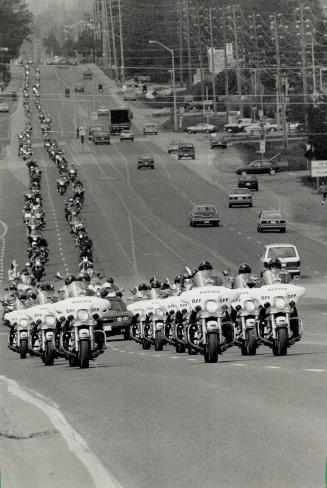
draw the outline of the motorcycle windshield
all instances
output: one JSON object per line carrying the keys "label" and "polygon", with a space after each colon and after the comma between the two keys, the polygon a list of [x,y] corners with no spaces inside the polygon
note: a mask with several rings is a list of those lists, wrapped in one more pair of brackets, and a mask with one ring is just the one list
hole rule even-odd
{"label": "motorcycle windshield", "polygon": [[68,296],[71,297],[77,297],[85,293],[85,292],[82,287],[81,287],[79,282],[72,282],[72,283],[68,285]]}
{"label": "motorcycle windshield", "polygon": [[26,275],[24,274],[20,276],[20,283],[24,285],[31,285],[31,276],[26,274]]}
{"label": "motorcycle windshield", "polygon": [[248,274],[240,274],[236,276],[234,284],[234,288],[245,288],[248,286],[249,276]]}
{"label": "motorcycle windshield", "polygon": [[161,295],[161,289],[159,288],[151,288],[149,291],[149,295],[148,295],[151,300],[156,300],[154,299],[162,298]]}
{"label": "motorcycle windshield", "polygon": [[204,270],[202,271],[198,271],[195,275],[193,279],[193,286],[195,287],[216,286],[223,286],[223,280],[218,271],[212,270]]}

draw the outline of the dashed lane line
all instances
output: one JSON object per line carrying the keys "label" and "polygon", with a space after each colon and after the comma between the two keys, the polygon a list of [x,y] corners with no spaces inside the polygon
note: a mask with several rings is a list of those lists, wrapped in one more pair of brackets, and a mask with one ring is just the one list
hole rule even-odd
{"label": "dashed lane line", "polygon": [[308,368],[309,369],[304,369],[301,371],[310,372],[326,372],[326,370],[324,369]]}

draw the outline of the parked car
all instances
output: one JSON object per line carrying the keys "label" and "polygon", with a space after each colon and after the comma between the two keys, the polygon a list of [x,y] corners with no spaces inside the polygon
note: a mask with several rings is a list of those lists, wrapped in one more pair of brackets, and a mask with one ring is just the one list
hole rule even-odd
{"label": "parked car", "polygon": [[291,243],[272,243],[264,246],[264,249],[260,259],[261,272],[268,267],[270,260],[277,258],[281,261],[283,268],[289,272],[293,276],[300,276],[301,272],[301,263],[300,256],[297,249],[295,245]]}
{"label": "parked car", "polygon": [[238,182],[238,188],[248,188],[251,190],[257,191],[259,190],[259,186],[258,179],[255,175],[249,175],[245,174],[247,175],[241,175]]}
{"label": "parked car", "polygon": [[174,153],[178,153],[179,147],[181,143],[180,141],[170,141],[168,145],[168,154]]}
{"label": "parked car", "polygon": [[240,175],[243,174],[268,174],[273,175],[280,170],[280,166],[278,166],[275,162],[267,160],[256,160],[252,162],[247,166],[245,166],[237,168],[236,173],[236,174]]}
{"label": "parked car", "polygon": [[131,312],[127,310],[125,302],[119,297],[110,298],[110,308],[102,314],[103,329],[107,337],[123,334],[125,340],[131,339],[129,333],[131,322],[132,316]]}
{"label": "parked car", "polygon": [[126,140],[134,141],[134,134],[131,130],[127,129],[126,130],[122,130],[120,134],[120,141],[128,141]]}
{"label": "parked car", "polygon": [[97,111],[97,115],[101,117],[102,116],[109,116],[109,108],[105,106],[101,106],[99,107],[98,107]]}
{"label": "parked car", "polygon": [[146,168],[154,169],[154,159],[152,155],[150,154],[144,154],[146,155],[139,156],[138,158],[138,162],[137,169]]}
{"label": "parked car", "polygon": [[259,233],[265,230],[278,230],[284,233],[286,232],[286,221],[280,212],[263,210],[259,213],[257,221],[257,229]]}
{"label": "parked car", "polygon": [[95,124],[97,125],[93,125],[89,126],[88,131],[88,138],[89,140],[93,140],[93,133],[96,131],[100,131],[100,132],[105,130],[104,126],[100,124]]}
{"label": "parked car", "polygon": [[148,124],[144,124],[143,131],[143,133],[144,135],[149,134],[157,135],[158,133],[158,127],[156,123],[146,123]]}
{"label": "parked car", "polygon": [[9,107],[7,103],[5,102],[0,102],[0,112],[5,113],[9,112]]}
{"label": "parked car", "polygon": [[92,80],[93,78],[92,70],[90,68],[86,69],[83,73],[83,80]]}
{"label": "parked car", "polygon": [[239,206],[243,206],[245,205],[251,207],[253,206],[252,194],[250,190],[247,188],[237,188],[230,191],[229,196],[229,208],[236,205]]}
{"label": "parked car", "polygon": [[210,139],[210,147],[211,149],[218,148],[226,149],[227,147],[227,140],[216,134],[213,134]]}
{"label": "parked car", "polygon": [[74,92],[77,93],[84,93],[85,91],[84,85],[80,84],[76,84],[74,88]]}
{"label": "parked car", "polygon": [[107,130],[106,130],[98,131],[98,130],[93,132],[93,142],[95,145],[98,144],[110,144],[110,132]]}
{"label": "parked car", "polygon": [[185,131],[191,134],[202,133],[212,133],[217,131],[217,127],[214,125],[206,123],[199,123],[199,124],[185,128]]}
{"label": "parked car", "polygon": [[189,143],[182,143],[178,145],[180,146],[179,147],[177,152],[178,158],[179,161],[182,158],[188,158],[195,159],[195,149],[193,144]]}
{"label": "parked car", "polygon": [[219,226],[220,221],[220,217],[216,208],[214,204],[201,204],[194,206],[189,217],[190,226],[194,227],[198,225],[206,225]]}

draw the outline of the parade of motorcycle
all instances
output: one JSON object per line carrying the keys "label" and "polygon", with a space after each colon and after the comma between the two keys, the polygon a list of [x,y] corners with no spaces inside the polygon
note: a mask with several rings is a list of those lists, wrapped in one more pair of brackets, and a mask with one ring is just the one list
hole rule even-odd
{"label": "parade of motorcycle", "polygon": [[[74,164],[69,164],[60,146],[50,137],[51,117],[45,112],[39,99],[40,69],[29,63],[25,67],[24,99],[25,131],[19,135],[19,155],[26,165],[29,173],[30,188],[24,195],[23,219],[26,229],[28,261],[21,270],[14,260],[8,273],[8,294],[3,300],[4,313],[3,320],[10,327],[8,347],[19,354],[21,359],[26,359],[27,355],[40,357],[46,366],[53,365],[56,358],[66,358],[71,366],[89,367],[89,362],[104,352],[106,347],[106,335],[103,329],[101,317],[110,307],[110,297],[123,295],[106,278],[102,285],[93,265],[93,243],[85,227],[81,214],[85,197],[83,183],[78,177],[78,170]],[[206,363],[215,363],[223,352],[234,346],[239,347],[242,355],[255,355],[259,345],[271,348],[275,356],[285,356],[289,348],[301,339],[303,331],[302,321],[298,315],[297,303],[306,291],[303,287],[292,283],[290,275],[282,269],[281,261],[277,258],[270,261],[260,280],[252,275],[251,268],[247,263],[240,264],[238,276],[232,277],[228,270],[221,272],[215,270],[210,262],[202,261],[195,270],[187,267],[172,280],[159,281],[156,277],[151,278],[149,284],[143,283],[136,285],[128,299],[128,309],[131,314],[130,337],[148,351],[152,344],[156,351],[162,351],[166,343],[174,346],[177,353],[202,354]],[[78,276],[69,275],[64,277],[58,272],[51,281],[45,280],[44,276],[50,250],[42,232],[46,226],[46,216],[42,206],[42,170],[33,156],[31,110],[37,110],[44,141],[44,148],[58,169],[57,190],[61,196],[69,194],[64,203],[64,213],[76,246],[79,250]],[[35,100],[35,108],[31,106],[29,94],[31,84]]]}

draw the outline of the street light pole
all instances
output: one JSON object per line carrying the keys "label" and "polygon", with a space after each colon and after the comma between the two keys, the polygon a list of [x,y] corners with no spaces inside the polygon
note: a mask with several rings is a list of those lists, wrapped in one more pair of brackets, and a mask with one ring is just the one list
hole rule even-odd
{"label": "street light pole", "polygon": [[171,53],[172,61],[172,74],[173,94],[174,115],[174,129],[176,132],[178,128],[177,119],[177,110],[176,89],[175,71],[174,50],[168,47],[159,41],[151,40],[149,40],[149,44],[157,44],[159,45]]}

